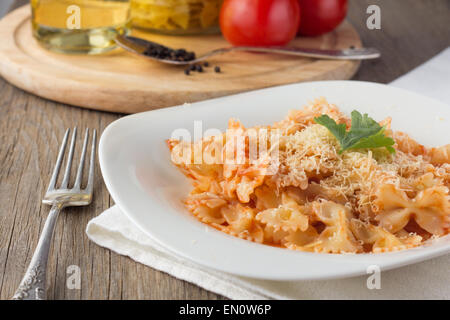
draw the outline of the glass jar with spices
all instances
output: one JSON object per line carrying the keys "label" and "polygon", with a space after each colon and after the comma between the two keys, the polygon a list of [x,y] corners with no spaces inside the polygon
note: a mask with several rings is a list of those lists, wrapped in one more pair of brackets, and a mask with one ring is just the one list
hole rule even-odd
{"label": "glass jar with spices", "polygon": [[155,32],[167,34],[180,35],[207,34],[220,32],[218,24],[220,8],[222,4],[223,0],[131,0],[131,17],[133,26]]}

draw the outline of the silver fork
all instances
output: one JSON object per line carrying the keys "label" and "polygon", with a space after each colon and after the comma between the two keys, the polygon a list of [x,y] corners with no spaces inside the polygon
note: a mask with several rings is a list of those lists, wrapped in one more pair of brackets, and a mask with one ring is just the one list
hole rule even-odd
{"label": "silver fork", "polygon": [[65,170],[63,180],[60,187],[56,189],[56,183],[60,169],[64,156],[70,130],[68,128],[64,137],[47,191],[42,202],[52,206],[48,216],[29,266],[15,294],[12,299],[19,300],[42,300],[46,299],[46,276],[48,257],[53,233],[57,218],[61,210],[66,207],[73,206],[83,206],[91,203],[93,194],[94,170],[94,165],[96,145],[96,129],[93,133],[89,169],[88,182],[85,189],[81,189],[81,184],[89,137],[89,129],[86,130],[82,151],[75,181],[73,186],[70,190],[68,187],[73,155],[75,147],[77,128],[74,128],[71,141]]}

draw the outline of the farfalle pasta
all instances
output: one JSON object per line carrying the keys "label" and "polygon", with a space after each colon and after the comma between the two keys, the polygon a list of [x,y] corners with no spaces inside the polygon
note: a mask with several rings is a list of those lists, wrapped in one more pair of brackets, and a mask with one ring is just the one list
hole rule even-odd
{"label": "farfalle pasta", "polygon": [[219,230],[240,238],[264,244],[301,251],[327,253],[357,253],[398,251],[418,246],[428,239],[446,235],[450,230],[450,145],[434,148],[426,148],[403,132],[396,132],[391,129],[391,118],[379,122],[387,139],[392,139],[392,148],[340,149],[339,140],[324,126],[316,123],[315,118],[325,115],[349,129],[353,121],[324,99],[319,99],[300,110],[291,111],[285,119],[268,126],[245,128],[239,121],[232,119],[226,132],[194,142],[172,139],[168,140],[172,161],[193,183],[193,189],[184,202],[187,208],[198,220]]}

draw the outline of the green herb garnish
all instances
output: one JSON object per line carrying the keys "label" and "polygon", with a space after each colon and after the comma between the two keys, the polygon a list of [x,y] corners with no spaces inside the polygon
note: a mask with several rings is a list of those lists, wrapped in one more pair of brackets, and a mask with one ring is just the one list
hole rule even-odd
{"label": "green herb garnish", "polygon": [[351,114],[351,127],[349,131],[346,131],[346,124],[338,124],[331,118],[327,115],[322,115],[313,119],[315,122],[325,127],[336,137],[340,144],[341,148],[339,151],[339,155],[346,150],[357,149],[371,149],[385,147],[390,153],[394,154],[396,150],[392,147],[396,142],[391,138],[384,135],[385,127],[380,125],[366,114],[362,115],[358,111],[354,110]]}

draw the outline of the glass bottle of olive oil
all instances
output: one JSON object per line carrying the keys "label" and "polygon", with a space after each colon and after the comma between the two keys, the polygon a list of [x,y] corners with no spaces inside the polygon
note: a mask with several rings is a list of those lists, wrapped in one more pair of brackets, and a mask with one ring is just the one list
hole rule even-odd
{"label": "glass bottle of olive oil", "polygon": [[46,48],[53,51],[64,53],[96,54],[105,52],[115,48],[115,44],[114,39],[117,34],[127,33],[130,21],[130,0],[31,0],[32,10],[32,20],[34,37]]}

